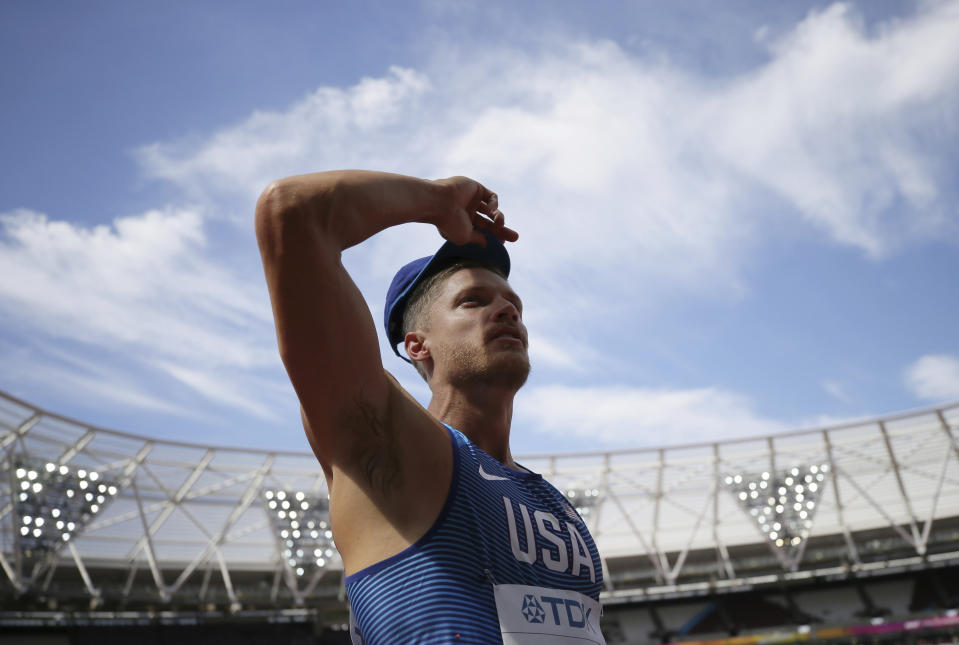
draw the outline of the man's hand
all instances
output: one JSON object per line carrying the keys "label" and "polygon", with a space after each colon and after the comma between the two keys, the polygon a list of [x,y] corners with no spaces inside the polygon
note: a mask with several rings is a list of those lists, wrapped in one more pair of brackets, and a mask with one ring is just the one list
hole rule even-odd
{"label": "man's hand", "polygon": [[486,238],[477,228],[485,230],[504,242],[515,242],[518,238],[517,232],[505,226],[505,217],[498,207],[497,195],[478,182],[463,176],[455,176],[450,178],[437,180],[433,183],[442,188],[449,201],[449,209],[425,220],[428,223],[435,225],[442,236],[457,245],[471,243],[486,246]]}

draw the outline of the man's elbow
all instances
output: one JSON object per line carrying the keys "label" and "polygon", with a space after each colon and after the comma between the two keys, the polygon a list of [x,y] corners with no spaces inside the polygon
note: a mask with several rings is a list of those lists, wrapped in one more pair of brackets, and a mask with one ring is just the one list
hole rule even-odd
{"label": "man's elbow", "polygon": [[271,257],[277,257],[282,254],[282,250],[291,244],[303,239],[302,229],[307,223],[303,207],[298,201],[296,189],[289,179],[281,179],[272,182],[266,187],[258,198],[255,210],[254,223],[257,241],[265,262]]}
{"label": "man's elbow", "polygon": [[315,231],[323,231],[327,229],[327,220],[332,207],[333,186],[315,181],[306,181],[306,176],[293,176],[271,182],[262,192],[257,201],[255,212],[255,224],[256,234],[261,246],[286,235],[291,231],[295,232],[294,237],[299,237],[302,233],[302,227],[309,227]]}
{"label": "man's elbow", "polygon": [[281,179],[272,182],[263,190],[257,201],[255,209],[255,224],[258,237],[265,227],[269,226],[276,220],[282,220],[295,209],[294,193],[287,179]]}

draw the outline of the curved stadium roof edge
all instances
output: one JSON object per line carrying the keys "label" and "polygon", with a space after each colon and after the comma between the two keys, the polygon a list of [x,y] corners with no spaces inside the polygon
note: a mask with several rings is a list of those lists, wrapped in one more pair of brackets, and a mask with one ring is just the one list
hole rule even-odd
{"label": "curved stadium roof edge", "polygon": [[[826,431],[840,430],[882,422],[887,423],[912,417],[959,409],[959,401],[948,401],[941,404],[914,408],[886,414],[866,416],[830,424],[819,425],[773,433],[752,435],[715,440],[606,450],[596,450],[549,453],[530,453],[519,456],[526,459],[547,459],[551,457],[596,456],[610,454],[622,454],[658,451],[662,449],[679,450],[703,447],[718,444],[733,444],[780,438],[785,438]],[[280,450],[221,444],[210,444],[173,440],[108,428],[84,422],[43,408],[0,390],[0,399],[5,399],[53,419],[120,437],[196,449],[293,456],[313,455],[310,451]]]}

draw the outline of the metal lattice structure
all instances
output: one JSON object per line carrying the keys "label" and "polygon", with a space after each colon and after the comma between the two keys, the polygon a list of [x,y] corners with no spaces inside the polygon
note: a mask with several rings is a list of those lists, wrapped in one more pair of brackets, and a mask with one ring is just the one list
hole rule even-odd
{"label": "metal lattice structure", "polygon": [[[741,440],[651,449],[529,456],[518,460],[565,491],[584,516],[605,560],[608,603],[687,593],[792,576],[828,575],[837,571],[867,571],[909,562],[956,564],[959,555],[959,403],[844,425]],[[326,484],[313,454],[207,446],[159,440],[98,428],[53,414],[0,392],[0,561],[8,597],[84,597],[94,604],[259,607],[302,606],[306,601],[342,603],[342,568],[327,528]],[[64,501],[69,489],[83,500],[69,507]]]}

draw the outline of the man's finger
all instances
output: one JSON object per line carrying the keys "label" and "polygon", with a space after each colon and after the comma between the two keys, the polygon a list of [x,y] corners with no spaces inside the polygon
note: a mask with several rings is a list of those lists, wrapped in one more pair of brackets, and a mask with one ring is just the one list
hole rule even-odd
{"label": "man's finger", "polygon": [[[505,224],[505,215],[498,209],[488,209],[484,202],[477,211],[478,214],[483,215],[489,218],[489,220],[499,226]],[[484,217],[479,219],[485,219]]]}
{"label": "man's finger", "polygon": [[[474,221],[474,225],[487,231],[492,234],[500,240],[506,242],[506,241],[513,242],[517,241],[519,236],[517,232],[509,228],[502,224],[498,224],[491,220],[484,218],[478,218]],[[500,221],[502,221],[502,213],[500,213]]]}
{"label": "man's finger", "polygon": [[478,213],[485,215],[498,225],[501,225],[505,223],[505,216],[498,208],[496,195],[493,194],[490,202],[481,201],[477,209]]}
{"label": "man's finger", "polygon": [[498,209],[498,197],[496,193],[491,192],[488,197],[485,201],[488,207],[487,214],[492,216]]}

